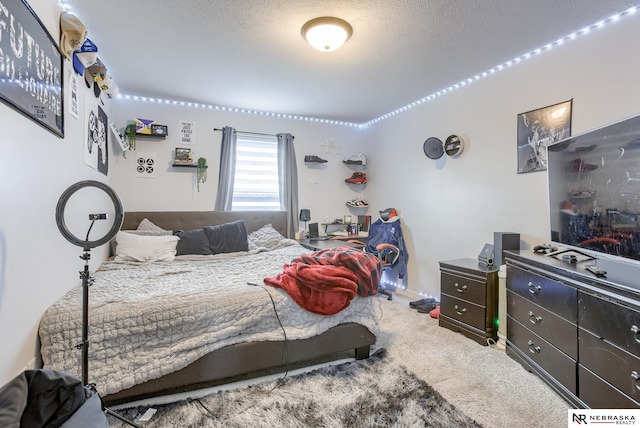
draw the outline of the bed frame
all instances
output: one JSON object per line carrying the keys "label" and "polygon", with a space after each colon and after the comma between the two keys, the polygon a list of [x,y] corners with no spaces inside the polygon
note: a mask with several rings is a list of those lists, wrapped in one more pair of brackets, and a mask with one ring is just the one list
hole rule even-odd
{"label": "bed frame", "polygon": [[[362,359],[369,357],[370,348],[376,341],[375,335],[362,325],[351,323],[338,325],[319,335],[306,339],[283,341],[248,342],[225,347],[209,353],[181,370],[169,374],[134,386],[128,389],[103,397],[104,402],[111,405],[172,393],[181,392],[289,370],[295,368],[337,359],[347,356]],[[122,230],[135,229],[141,220],[145,218],[164,229],[173,230],[186,230],[244,219],[248,234],[269,223],[286,237],[287,213],[282,211],[248,212],[125,212]]]}

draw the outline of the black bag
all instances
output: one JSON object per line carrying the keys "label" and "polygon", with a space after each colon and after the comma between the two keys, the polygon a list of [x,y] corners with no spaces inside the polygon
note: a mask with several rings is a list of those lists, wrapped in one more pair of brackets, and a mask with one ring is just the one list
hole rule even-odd
{"label": "black bag", "polygon": [[[78,427],[108,427],[108,422],[102,410],[102,406],[98,394],[94,391],[82,385],[81,379],[63,372],[52,370],[26,370],[0,389],[0,426],[5,427],[27,428]],[[84,419],[82,423],[77,425],[62,424],[66,421],[70,422],[76,412],[84,407],[94,409],[89,412],[89,419]],[[90,419],[96,422],[91,424]]]}

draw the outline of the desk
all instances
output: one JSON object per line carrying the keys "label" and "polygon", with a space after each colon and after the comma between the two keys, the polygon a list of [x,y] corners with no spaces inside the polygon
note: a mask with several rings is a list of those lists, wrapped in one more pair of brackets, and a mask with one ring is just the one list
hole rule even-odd
{"label": "desk", "polygon": [[360,245],[348,242],[345,240],[331,238],[329,239],[320,240],[316,239],[301,239],[296,241],[306,248],[315,251],[333,248],[341,246],[346,246],[354,248],[364,248]]}

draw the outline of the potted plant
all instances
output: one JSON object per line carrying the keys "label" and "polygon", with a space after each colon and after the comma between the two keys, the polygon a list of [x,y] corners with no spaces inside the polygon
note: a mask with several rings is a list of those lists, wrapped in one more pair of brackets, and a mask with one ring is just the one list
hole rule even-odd
{"label": "potted plant", "polygon": [[200,183],[204,183],[206,181],[207,177],[207,168],[208,168],[206,159],[202,157],[199,157],[197,161],[197,189],[199,193],[199,187]]}
{"label": "potted plant", "polygon": [[127,124],[124,130],[124,135],[127,140],[129,144],[129,150],[135,150],[136,140],[136,125],[133,123],[129,123],[131,124]]}

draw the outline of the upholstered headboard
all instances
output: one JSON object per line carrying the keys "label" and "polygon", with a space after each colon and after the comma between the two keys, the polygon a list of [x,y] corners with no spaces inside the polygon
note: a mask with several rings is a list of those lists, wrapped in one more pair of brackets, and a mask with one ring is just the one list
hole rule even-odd
{"label": "upholstered headboard", "polygon": [[137,212],[125,212],[123,221],[122,230],[129,230],[136,229],[139,223],[145,218],[163,229],[172,230],[187,230],[222,224],[238,220],[244,220],[248,234],[267,224],[270,224],[285,237],[287,237],[287,211],[155,211],[139,211]]}

